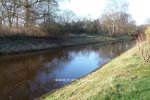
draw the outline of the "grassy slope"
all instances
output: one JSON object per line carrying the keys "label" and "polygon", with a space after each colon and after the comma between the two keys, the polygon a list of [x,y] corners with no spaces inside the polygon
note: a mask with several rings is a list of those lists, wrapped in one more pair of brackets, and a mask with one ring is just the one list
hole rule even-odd
{"label": "grassy slope", "polygon": [[76,81],[52,93],[47,94],[40,98],[42,100],[68,100],[86,100],[84,99],[91,100],[121,100],[148,100],[150,97],[150,64],[145,62],[138,56],[137,51],[137,47],[134,47],[134,48],[121,55],[105,65],[100,69]]}

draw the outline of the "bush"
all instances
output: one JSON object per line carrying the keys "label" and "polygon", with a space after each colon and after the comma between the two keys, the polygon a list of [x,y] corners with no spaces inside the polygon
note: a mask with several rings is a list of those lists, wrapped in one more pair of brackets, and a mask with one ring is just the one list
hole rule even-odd
{"label": "bush", "polygon": [[150,63],[150,45],[147,41],[146,43],[142,43],[138,45],[140,46],[138,48],[139,54],[143,60]]}
{"label": "bush", "polygon": [[145,32],[147,40],[150,41],[150,26],[148,26]]}

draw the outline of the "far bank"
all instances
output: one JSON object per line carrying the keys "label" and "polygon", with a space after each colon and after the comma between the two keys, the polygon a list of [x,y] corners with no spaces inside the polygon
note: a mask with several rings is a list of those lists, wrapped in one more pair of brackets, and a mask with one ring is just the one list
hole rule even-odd
{"label": "far bank", "polygon": [[92,36],[74,37],[72,38],[68,37],[60,38],[42,37],[26,37],[18,36],[4,37],[0,37],[0,55],[18,54],[23,53],[33,52],[37,51],[50,50],[58,48],[73,46],[84,45],[98,43],[114,42],[119,41],[130,40],[134,38],[128,35],[118,36],[114,37],[106,36],[100,36],[92,35]]}

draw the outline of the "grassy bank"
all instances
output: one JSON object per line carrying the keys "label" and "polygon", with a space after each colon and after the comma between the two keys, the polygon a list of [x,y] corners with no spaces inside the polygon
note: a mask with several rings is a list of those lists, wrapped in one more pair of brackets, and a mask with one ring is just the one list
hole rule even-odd
{"label": "grassy bank", "polygon": [[137,46],[126,52],[120,56],[114,59],[105,65],[100,69],[99,69],[92,73],[68,85],[62,88],[51,93],[47,94],[40,98],[38,99],[43,100],[81,100],[130,100],[148,100],[150,97],[150,63],[144,62],[139,55],[138,52]]}
{"label": "grassy bank", "polygon": [[92,36],[75,37],[71,38],[72,37],[67,38],[67,37],[62,38],[58,38],[42,37],[34,37],[18,36],[1,37],[0,38],[0,55],[10,54],[19,53],[31,52],[36,51],[49,49],[53,49],[63,47],[70,46],[81,45],[93,43],[108,42],[122,40],[131,39],[131,37],[126,35],[124,36],[113,37],[105,36],[94,36],[94,35]]}

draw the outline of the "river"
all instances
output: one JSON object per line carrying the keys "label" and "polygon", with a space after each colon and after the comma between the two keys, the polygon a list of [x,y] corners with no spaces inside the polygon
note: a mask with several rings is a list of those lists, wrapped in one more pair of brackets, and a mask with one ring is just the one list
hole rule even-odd
{"label": "river", "polygon": [[23,54],[4,56],[0,56],[0,100],[31,100],[51,91],[58,88],[62,87],[67,84],[78,78],[82,77],[99,68],[105,63],[124,52],[130,48],[134,46],[135,42],[133,41],[126,41],[122,42],[113,43],[97,44],[87,45],[81,46],[69,47],[53,50],[42,52]]}

